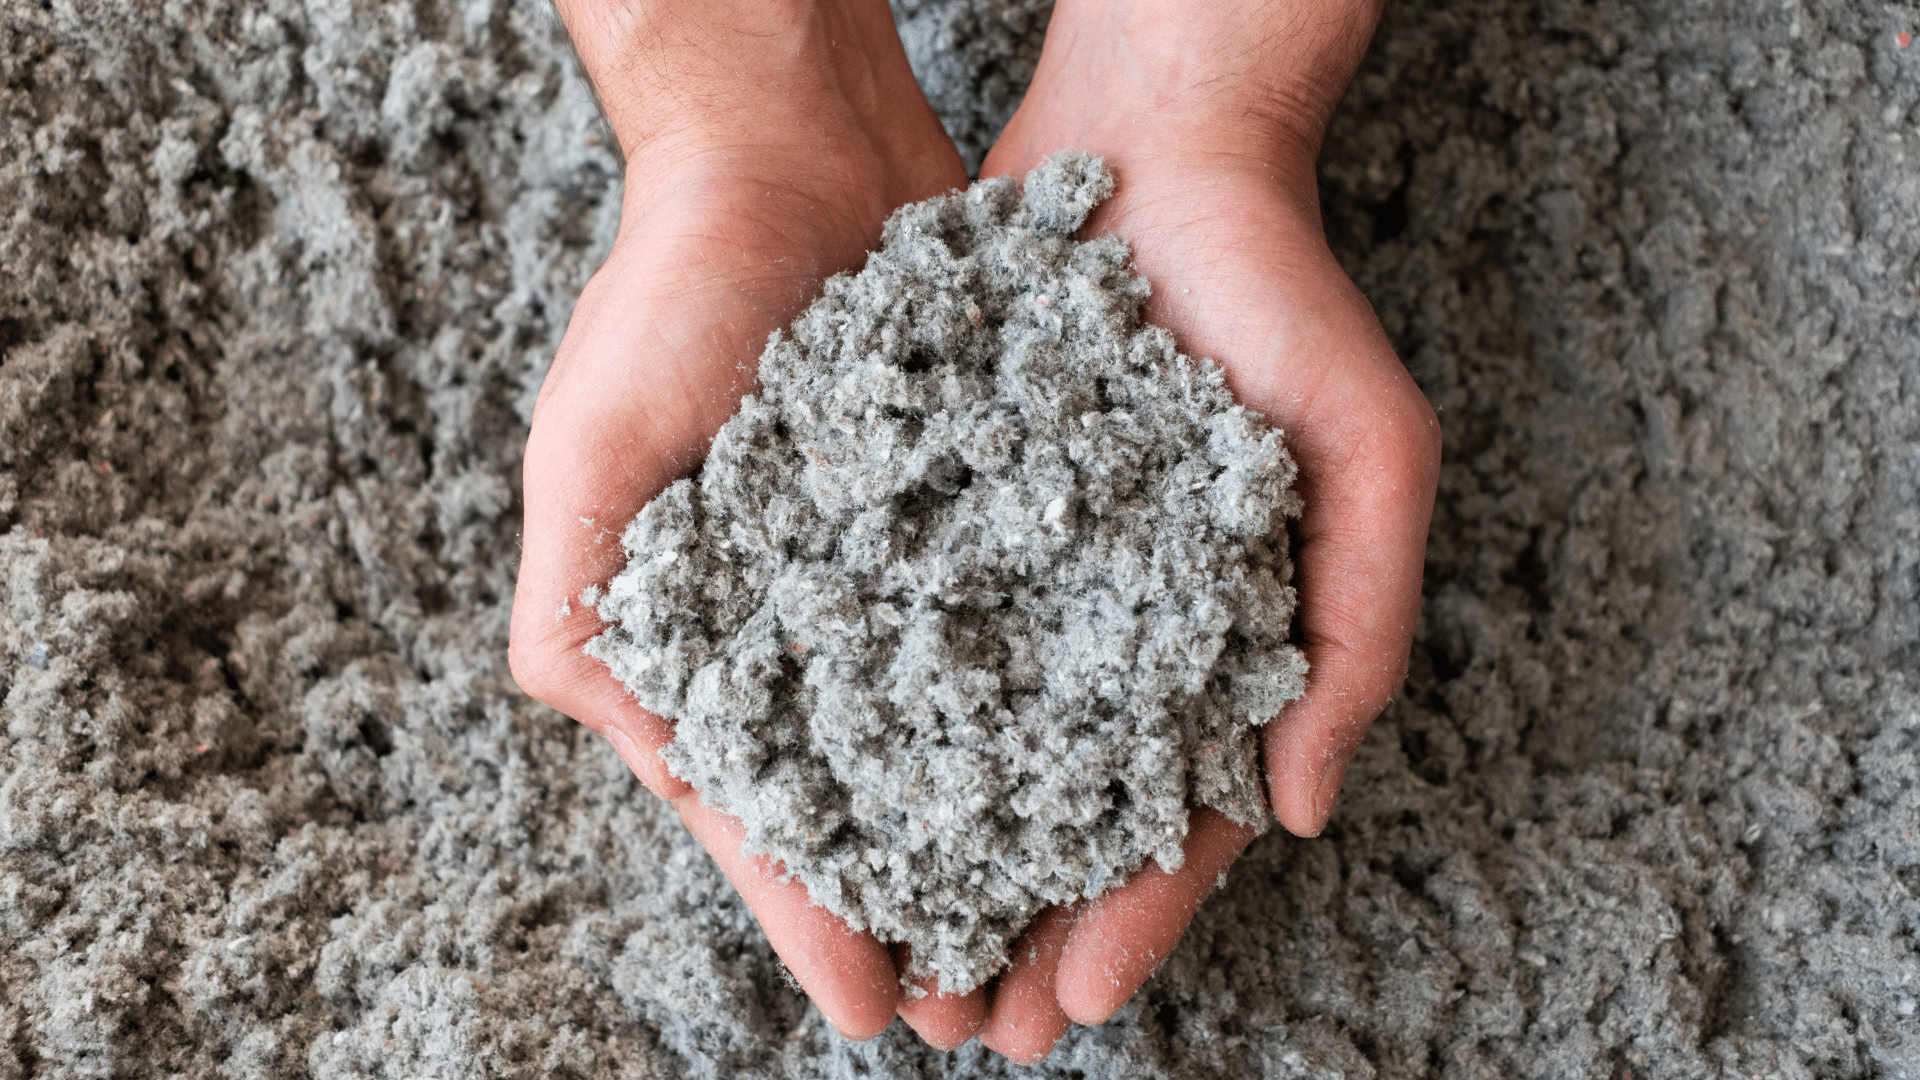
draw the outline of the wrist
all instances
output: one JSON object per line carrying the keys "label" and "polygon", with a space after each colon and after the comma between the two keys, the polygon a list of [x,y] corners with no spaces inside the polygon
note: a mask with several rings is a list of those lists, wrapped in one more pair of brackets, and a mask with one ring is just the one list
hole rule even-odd
{"label": "wrist", "polygon": [[557,0],[561,16],[629,163],[652,153],[763,153],[790,147],[813,145],[842,131],[884,137],[900,126],[900,91],[918,93],[884,0],[684,0],[675,3],[638,0]]}
{"label": "wrist", "polygon": [[1016,142],[1026,137],[1079,139],[1074,145],[1103,153],[1100,143],[1127,147],[1136,167],[1155,157],[1174,165],[1201,158],[1240,163],[1293,185],[1312,186],[1312,168],[1326,124],[1365,52],[1382,6],[1379,0],[1286,0],[1280,4],[1233,0],[1194,4],[1187,0],[1059,0],[1028,101],[1009,128]]}

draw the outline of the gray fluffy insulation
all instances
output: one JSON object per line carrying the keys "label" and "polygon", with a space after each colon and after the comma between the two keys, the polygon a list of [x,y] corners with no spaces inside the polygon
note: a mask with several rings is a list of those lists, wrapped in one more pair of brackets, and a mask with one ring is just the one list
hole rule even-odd
{"label": "gray fluffy insulation", "polygon": [[598,602],[609,629],[587,646],[653,711],[678,722],[666,760],[675,773],[746,823],[746,850],[775,856],[818,902],[859,928],[912,946],[917,974],[937,973],[946,992],[967,992],[1005,965],[1007,946],[1041,907],[1103,892],[1150,859],[1177,870],[1190,800],[1257,827],[1269,820],[1257,764],[1257,729],[1304,689],[1305,661],[1287,641],[1294,601],[1281,518],[1297,511],[1292,464],[1277,433],[1233,402],[1217,366],[1178,355],[1170,333],[1138,323],[1149,284],[1129,272],[1127,247],[1113,237],[1079,244],[1068,237],[1115,185],[1100,158],[1062,152],[1019,182],[1003,177],[896,211],[863,271],[840,275],[760,360],[761,388],[718,433],[698,478],[677,481],[639,513],[622,538],[629,562]]}
{"label": "gray fluffy insulation", "polygon": [[[1880,1078],[1913,1076],[1920,1052],[1920,371],[1920,12],[1891,3],[1620,0],[1394,3],[1325,140],[1320,195],[1332,245],[1440,415],[1446,446],[1410,679],[1362,745],[1329,830],[1311,842],[1273,830],[1253,843],[1160,970],[1108,1025],[1072,1031],[1042,1066],[1016,1071],[975,1045],[941,1055],[899,1025],[866,1045],[841,1041],[793,989],[724,877],[597,736],[521,695],[505,666],[527,412],[580,288],[613,241],[621,187],[591,99],[540,3],[367,0],[0,3],[0,1077],[1122,1078]],[[915,15],[963,30],[977,69],[938,61],[931,33],[909,42],[938,103],[1004,87],[1042,28],[1030,0],[915,4]],[[945,118],[976,137],[1001,102]]]}

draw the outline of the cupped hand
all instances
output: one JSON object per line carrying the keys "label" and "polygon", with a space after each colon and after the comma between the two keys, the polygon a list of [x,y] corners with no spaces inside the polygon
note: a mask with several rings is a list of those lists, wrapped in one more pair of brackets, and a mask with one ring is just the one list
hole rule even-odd
{"label": "cupped hand", "polygon": [[[656,753],[671,737],[671,725],[643,709],[583,646],[604,627],[581,591],[607,582],[625,563],[619,535],[647,501],[702,460],[712,437],[750,387],[768,333],[791,322],[833,272],[858,268],[892,208],[966,185],[959,156],[915,84],[884,3],[789,4],[688,3],[650,8],[574,0],[562,12],[628,158],[620,231],[608,258],[583,292],[537,402],[523,466],[525,522],[509,652],[514,677],[528,693],[606,735],[638,778],[675,807],[757,916],[773,947],[828,1020],[849,1037],[871,1038],[891,1021],[902,996],[892,957],[871,935],[854,933],[764,859],[744,856],[740,823],[711,808],[667,770]],[[932,997],[924,1023],[948,1041],[970,1037],[964,1002],[956,1012]]]}
{"label": "cupped hand", "polygon": [[[1237,398],[1279,428],[1299,467],[1304,516],[1293,524],[1299,635],[1311,666],[1305,695],[1264,728],[1263,757],[1273,811],[1288,830],[1309,837],[1324,829],[1356,746],[1403,679],[1417,617],[1426,534],[1438,477],[1439,431],[1432,409],[1395,356],[1374,313],[1328,250],[1319,215],[1314,166],[1324,125],[1362,53],[1379,11],[1373,0],[1309,0],[1287,5],[1228,2],[1204,5],[1152,0],[1101,4],[1060,0],[1032,88],[983,168],[983,175],[1022,175],[1046,155],[1070,147],[1105,155],[1118,189],[1081,231],[1084,237],[1113,233],[1131,244],[1135,265],[1154,288],[1144,318],[1174,331],[1184,353],[1219,361]],[[981,1040],[1016,1061],[1039,1060],[1073,1021],[1097,1025],[1125,1003],[1182,936],[1196,908],[1254,834],[1210,810],[1191,815],[1184,867],[1170,874],[1153,865],[1075,913],[1045,912],[1014,951],[1021,961],[1001,979]],[[1007,994],[1010,981],[1030,992]]]}
{"label": "cupped hand", "polygon": [[[1194,813],[1181,870],[1144,869],[1122,887],[1077,909],[1044,911],[1015,949],[1016,961],[985,994],[901,996],[896,973],[907,961],[819,908],[765,860],[743,855],[739,822],[704,805],[657,758],[672,733],[581,649],[603,626],[580,594],[620,570],[619,531],[653,495],[693,467],[746,390],[766,335],[801,311],[828,274],[858,266],[890,209],[964,184],[959,158],[914,84],[883,4],[868,1],[750,4],[714,0],[640,9],[614,0],[569,0],[562,11],[630,161],[620,235],[607,262],[584,291],[537,404],[525,462],[526,525],[510,656],[526,691],[607,735],[637,776],[675,807],[751,907],[783,960],[834,1026],[854,1038],[876,1035],[896,1011],[933,1045],[951,1048],[974,1034],[1017,1061],[1041,1058],[1073,1020],[1096,1024],[1118,1009],[1179,939],[1199,902],[1252,836],[1209,810]],[[1052,151],[1074,146],[1107,155],[1121,187],[1086,230],[1123,235],[1156,289],[1147,317],[1174,330],[1189,353],[1220,359],[1238,396],[1282,427],[1301,467],[1308,514],[1296,529],[1302,628],[1313,667],[1307,697],[1266,729],[1265,760],[1280,821],[1301,834],[1322,828],[1353,746],[1402,677],[1418,598],[1420,558],[1438,463],[1433,415],[1399,366],[1365,303],[1334,264],[1319,233],[1311,167],[1318,133],[1371,27],[1373,14],[1308,20],[1263,38],[1235,3],[1156,13],[1152,1],[1099,6],[1061,0],[1034,87],[986,170],[1022,173]]]}

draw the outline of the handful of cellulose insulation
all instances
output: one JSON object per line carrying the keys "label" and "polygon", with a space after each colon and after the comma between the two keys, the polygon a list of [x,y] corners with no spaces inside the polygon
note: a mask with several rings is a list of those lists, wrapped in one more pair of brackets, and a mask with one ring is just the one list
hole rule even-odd
{"label": "handful of cellulose insulation", "polygon": [[1099,895],[1153,858],[1170,871],[1181,864],[1189,801],[1261,829],[1267,819],[1255,730],[1304,691],[1305,659],[1286,642],[1295,601],[1281,518],[1298,514],[1293,462],[1261,418],[1234,404],[1217,365],[1177,354],[1171,334],[1138,320],[1148,290],[1119,239],[1069,239],[1114,183],[1101,158],[1068,152],[1042,163],[1021,185],[1005,177],[895,211],[862,272],[839,275],[761,358],[761,387],[721,429],[699,474],[677,482],[648,504],[623,535],[629,561],[598,603],[608,629],[587,646],[653,712],[678,722],[664,760],[708,802],[745,822],[747,852],[777,858],[820,905],[883,940],[910,944],[915,977],[937,974],[943,993],[966,993],[1006,966],[1008,946],[1043,906]]}

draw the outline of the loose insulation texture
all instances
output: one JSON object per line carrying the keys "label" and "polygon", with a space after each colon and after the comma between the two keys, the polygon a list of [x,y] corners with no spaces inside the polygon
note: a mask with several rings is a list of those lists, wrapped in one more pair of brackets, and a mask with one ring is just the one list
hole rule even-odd
{"label": "loose insulation texture", "polygon": [[[0,4],[0,1021],[0,1076],[1010,1077],[979,1045],[935,1054],[898,1024],[870,1044],[843,1043],[784,981],[764,939],[708,858],[594,734],[520,695],[505,666],[527,414],[580,288],[613,241],[620,172],[546,9],[529,3],[60,2]],[[1319,190],[1330,242],[1438,412],[1446,443],[1410,679],[1362,745],[1326,833],[1256,839],[1142,992],[1104,1027],[1072,1030],[1033,1077],[1898,1077],[1920,1058],[1920,685],[1920,369],[1915,363],[1920,53],[1913,10],[1884,3],[1606,0],[1486,3],[1393,4],[1326,137]],[[982,67],[921,70],[941,103],[1008,77],[1041,28],[1028,5],[959,0],[922,16],[1026,35],[967,51]]]}

